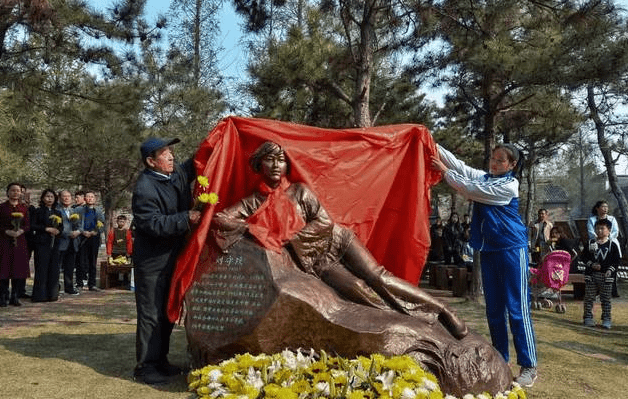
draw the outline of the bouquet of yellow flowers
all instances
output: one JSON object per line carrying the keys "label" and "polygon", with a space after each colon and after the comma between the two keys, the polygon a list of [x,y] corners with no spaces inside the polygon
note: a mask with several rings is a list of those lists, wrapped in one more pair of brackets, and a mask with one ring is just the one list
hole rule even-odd
{"label": "bouquet of yellow flowers", "polygon": [[69,217],[69,219],[72,225],[72,230],[78,230],[78,224],[80,220],[80,215],[76,213],[72,213]]}
{"label": "bouquet of yellow flowers", "polygon": [[[52,214],[49,218],[52,226],[50,227],[53,227],[57,229],[61,226],[62,222],[62,218],[58,215]],[[56,236],[54,234],[52,237],[50,248],[53,248],[54,246]]]}
{"label": "bouquet of yellow flowers", "polygon": [[[16,232],[21,229],[21,224],[23,217],[24,219],[24,214],[20,212],[12,212],[11,215],[11,223],[13,227]],[[13,245],[17,247],[17,238],[13,238]]]}
{"label": "bouquet of yellow flowers", "polygon": [[197,177],[198,189],[199,194],[195,199],[193,209],[198,211],[202,211],[207,203],[211,205],[215,205],[219,201],[218,195],[214,192],[208,192],[209,182],[206,176],[201,175]]}

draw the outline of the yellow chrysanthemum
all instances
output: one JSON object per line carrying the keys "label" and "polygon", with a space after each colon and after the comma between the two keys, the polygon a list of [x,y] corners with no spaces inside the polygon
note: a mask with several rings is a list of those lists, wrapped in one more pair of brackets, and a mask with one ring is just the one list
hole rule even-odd
{"label": "yellow chrysanthemum", "polygon": [[20,212],[12,212],[11,215],[12,218],[23,218],[24,216],[24,214]]}
{"label": "yellow chrysanthemum", "polygon": [[69,218],[71,221],[75,221],[80,219],[80,216],[76,213],[72,213],[69,217]]}
{"label": "yellow chrysanthemum", "polygon": [[97,221],[96,226],[99,229],[103,227],[104,225],[101,221]]}
{"label": "yellow chrysanthemum", "polygon": [[197,181],[201,187],[205,188],[209,186],[209,184],[208,177],[206,176],[200,175],[198,176],[197,177]]}
{"label": "yellow chrysanthemum", "polygon": [[62,218],[57,215],[53,215],[55,214],[51,215],[50,215],[49,219],[50,219],[52,223],[58,225],[62,223]]}
{"label": "yellow chrysanthemum", "polygon": [[307,393],[311,392],[312,388],[308,381],[304,380],[305,379],[300,379],[292,384],[290,387],[294,392],[298,394]]}
{"label": "yellow chrysanthemum", "polygon": [[358,390],[353,391],[348,395],[347,399],[369,399],[373,398],[373,394],[372,391]]}
{"label": "yellow chrysanthemum", "polygon": [[219,202],[219,198],[217,194],[213,192],[209,193],[209,198],[208,202],[212,205],[214,205]]}
{"label": "yellow chrysanthemum", "polygon": [[224,375],[220,378],[220,382],[224,384],[228,389],[234,392],[238,392],[238,391],[242,390],[244,385],[241,379],[236,378],[233,374],[227,374],[229,375]]}
{"label": "yellow chrysanthemum", "polygon": [[208,203],[210,199],[210,194],[208,193],[201,193],[197,198],[198,201],[204,204]]}

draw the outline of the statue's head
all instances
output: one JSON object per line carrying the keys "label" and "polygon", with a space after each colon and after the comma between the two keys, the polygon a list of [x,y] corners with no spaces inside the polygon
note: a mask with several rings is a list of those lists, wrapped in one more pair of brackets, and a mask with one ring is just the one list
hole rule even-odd
{"label": "statue's head", "polygon": [[255,173],[262,174],[266,180],[272,181],[279,180],[284,175],[288,174],[290,169],[290,163],[284,151],[280,145],[271,141],[267,141],[260,145],[251,156],[249,160],[249,163]]}

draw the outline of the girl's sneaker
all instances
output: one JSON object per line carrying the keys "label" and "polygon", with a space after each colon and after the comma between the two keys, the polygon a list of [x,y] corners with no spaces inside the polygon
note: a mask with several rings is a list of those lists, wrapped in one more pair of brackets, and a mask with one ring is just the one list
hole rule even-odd
{"label": "girl's sneaker", "polygon": [[595,322],[592,318],[585,318],[584,321],[584,326],[589,327],[595,327],[596,323]]}
{"label": "girl's sneaker", "polygon": [[602,323],[602,327],[605,329],[611,329],[611,320],[603,320]]}
{"label": "girl's sneaker", "polygon": [[533,387],[534,383],[537,378],[537,371],[536,367],[522,367],[519,376],[515,380],[520,386],[525,387]]}

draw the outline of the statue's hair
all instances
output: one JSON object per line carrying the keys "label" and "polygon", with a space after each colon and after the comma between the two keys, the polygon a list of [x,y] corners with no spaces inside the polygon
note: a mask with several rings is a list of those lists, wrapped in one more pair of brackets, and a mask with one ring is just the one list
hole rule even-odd
{"label": "statue's hair", "polygon": [[[251,167],[255,173],[261,173],[261,163],[264,157],[268,155],[276,155],[281,153],[285,153],[283,149],[280,145],[276,143],[271,141],[267,141],[260,145],[249,158],[249,163]],[[288,165],[288,174],[289,170],[290,164],[287,157],[286,158]]]}

